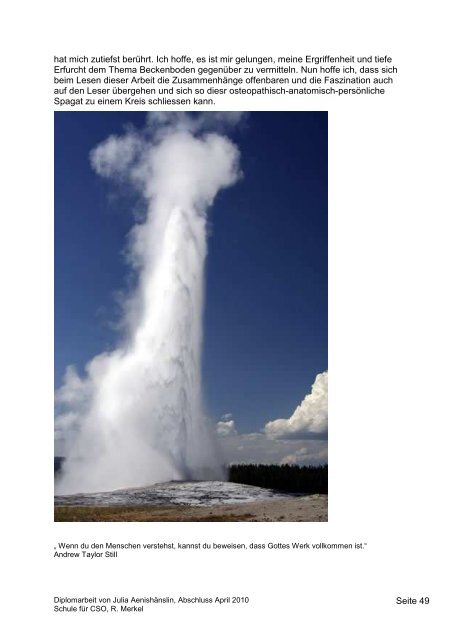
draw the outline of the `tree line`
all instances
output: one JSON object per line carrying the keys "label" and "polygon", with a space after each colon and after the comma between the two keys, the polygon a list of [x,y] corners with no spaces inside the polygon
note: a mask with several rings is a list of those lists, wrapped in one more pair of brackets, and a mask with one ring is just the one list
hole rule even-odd
{"label": "tree line", "polygon": [[246,484],[271,489],[295,493],[313,493],[328,494],[328,465],[314,466],[301,466],[285,464],[281,465],[271,464],[239,464],[229,466],[229,481],[242,484]]}

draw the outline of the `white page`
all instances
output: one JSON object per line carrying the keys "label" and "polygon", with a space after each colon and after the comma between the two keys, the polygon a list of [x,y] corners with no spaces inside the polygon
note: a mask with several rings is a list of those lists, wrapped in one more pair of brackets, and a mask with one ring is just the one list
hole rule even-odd
{"label": "white page", "polygon": [[[448,509],[448,405],[450,344],[448,150],[450,130],[446,68],[448,35],[445,4],[380,3],[368,7],[359,3],[311,5],[230,3],[223,5],[178,3],[168,6],[82,2],[71,6],[49,3],[4,8],[3,81],[5,187],[3,277],[7,297],[3,307],[5,434],[3,471],[6,500],[3,580],[6,635],[23,638],[38,632],[52,638],[159,634],[206,638],[253,632],[266,638],[288,633],[314,634],[322,638],[345,634],[351,638],[407,635],[413,638],[442,637],[448,626],[446,617],[450,527]],[[54,522],[52,510],[53,320],[53,111],[147,111],[147,105],[54,105],[54,56],[160,56],[210,56],[374,56],[369,66],[397,68],[383,95],[223,95],[201,108],[208,111],[281,112],[328,111],[329,303],[329,371],[331,375],[328,522]],[[90,551],[107,542],[117,544],[170,543],[199,544],[201,549],[119,549],[117,557],[54,557],[62,543],[87,544]],[[119,610],[132,597],[150,599],[141,610]],[[97,598],[94,608],[71,604],[57,598]],[[214,543],[247,545],[245,549],[214,549]],[[151,602],[153,597],[174,598],[174,604]],[[293,549],[293,542],[309,543],[310,549]],[[110,610],[116,597],[119,611]],[[293,397],[293,409],[303,399]],[[392,59],[376,62],[375,55]]]}

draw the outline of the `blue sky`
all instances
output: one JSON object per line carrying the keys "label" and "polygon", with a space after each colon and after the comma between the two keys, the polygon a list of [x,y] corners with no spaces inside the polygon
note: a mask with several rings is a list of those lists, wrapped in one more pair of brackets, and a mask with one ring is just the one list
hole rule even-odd
{"label": "blue sky", "polygon": [[[204,326],[203,379],[206,407],[214,420],[226,413],[232,413],[240,432],[258,432],[268,420],[290,416],[310,389],[316,375],[327,369],[327,112],[259,112],[250,114],[242,125],[229,135],[240,148],[243,177],[237,184],[219,194],[210,212],[209,252],[206,267],[206,288]],[[96,354],[114,347],[118,337],[114,324],[118,314],[117,292],[128,287],[129,275],[123,256],[126,234],[133,224],[133,214],[139,205],[132,193],[121,193],[94,173],[89,164],[89,151],[112,133],[122,133],[128,123],[141,127],[146,119],[143,112],[56,112],[55,117],[55,385],[59,387],[66,365],[75,364],[79,370]]]}

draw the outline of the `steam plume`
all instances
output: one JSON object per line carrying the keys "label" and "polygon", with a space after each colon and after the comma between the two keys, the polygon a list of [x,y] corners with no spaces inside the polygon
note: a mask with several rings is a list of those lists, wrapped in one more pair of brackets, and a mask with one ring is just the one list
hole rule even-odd
{"label": "steam plume", "polygon": [[129,257],[138,277],[136,290],[129,297],[124,308],[125,340],[113,351],[98,355],[86,365],[85,375],[80,376],[72,366],[67,369],[63,385],[57,392],[56,437],[63,438],[68,451],[57,493],[67,493],[106,490],[175,479],[218,477],[221,469],[213,433],[206,425],[203,415],[200,367],[202,336],[203,274],[206,251],[206,214],[218,191],[234,184],[239,175],[239,155],[237,147],[224,135],[225,127],[238,121],[240,114],[202,114],[152,113],[143,131],[129,131],[121,136],[111,136],[91,152],[91,165],[99,175],[112,180],[131,184],[147,202],[146,217],[134,226],[130,235]]}

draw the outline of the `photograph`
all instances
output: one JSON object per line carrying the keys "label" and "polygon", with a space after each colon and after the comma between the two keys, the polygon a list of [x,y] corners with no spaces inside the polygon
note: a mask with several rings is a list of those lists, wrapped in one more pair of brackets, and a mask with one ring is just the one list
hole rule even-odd
{"label": "photograph", "polygon": [[207,112],[79,111],[54,112],[54,338],[55,342],[54,521],[191,522],[328,522],[328,111],[211,111]]}

